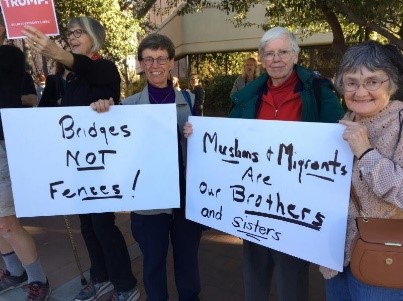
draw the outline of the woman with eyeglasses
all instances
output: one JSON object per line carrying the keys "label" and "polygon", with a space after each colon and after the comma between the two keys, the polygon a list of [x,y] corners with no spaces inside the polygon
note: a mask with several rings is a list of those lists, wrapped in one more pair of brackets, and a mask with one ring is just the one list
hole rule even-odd
{"label": "woman with eyeglasses", "polygon": [[[119,103],[120,93],[120,75],[114,63],[101,57],[98,52],[103,47],[105,40],[105,30],[101,23],[90,17],[84,16],[70,19],[67,25],[67,39],[71,52],[61,48],[44,34],[32,26],[26,26],[23,32],[29,45],[36,51],[63,64],[70,72],[67,77],[67,86],[61,101],[61,106],[87,106],[99,99],[109,99],[115,103]],[[81,290],[75,298],[76,301],[82,301],[95,300],[114,289],[113,293],[108,300],[119,301],[134,301],[139,299],[140,295],[137,285],[137,281],[132,272],[130,259],[124,237],[115,223],[115,213],[108,213],[80,214],[81,231],[87,247],[91,263],[90,274],[90,283]]]}
{"label": "woman with eyeglasses", "polygon": [[[236,93],[231,96],[233,104],[229,117],[235,118],[307,122],[321,122],[336,123],[344,114],[341,104],[329,81],[317,77],[313,71],[309,70],[298,64],[299,53],[300,49],[295,35],[284,27],[273,27],[262,36],[259,46],[259,54],[262,66],[265,72]],[[273,272],[276,276],[277,297],[279,301],[309,301],[309,295],[309,262],[258,244],[252,241],[243,240],[243,265],[245,296],[245,301],[268,300],[270,293]]]}
{"label": "woman with eyeglasses", "polygon": [[[346,127],[342,137],[348,142],[354,155],[354,160],[352,176],[352,186],[355,190],[364,213],[369,217],[386,218],[403,218],[403,141],[402,137],[403,115],[403,102],[389,99],[397,90],[403,62],[403,57],[400,51],[398,57],[391,56],[386,46],[374,41],[369,41],[349,48],[342,58],[336,78],[336,87],[344,97],[348,111],[340,123]],[[355,219],[360,215],[352,198],[349,205],[345,251],[344,271],[340,273],[321,267],[322,272],[326,280],[326,289],[327,301],[392,301],[403,300],[403,290],[378,287],[366,284],[354,277],[349,267],[353,241],[357,234]]]}
{"label": "woman with eyeglasses", "polygon": [[[175,282],[180,301],[194,301],[199,300],[199,294],[201,289],[200,282],[198,260],[198,251],[201,235],[201,226],[185,218],[185,175],[184,168],[185,164],[186,144],[182,131],[184,123],[192,113],[194,102],[194,96],[183,90],[179,91],[173,88],[173,84],[169,77],[170,71],[174,66],[175,47],[171,40],[166,36],[159,34],[150,34],[141,41],[138,48],[138,59],[147,79],[147,84],[142,91],[122,101],[122,105],[155,104],[164,104],[175,103],[177,110],[178,137],[179,178],[181,197],[181,206],[177,209],[166,209],[135,211],[131,213],[132,231],[133,236],[138,243],[143,255],[143,277],[147,300],[152,301],[168,300],[167,279],[167,257],[169,242],[171,241],[173,253]],[[107,111],[113,102],[106,100],[101,100],[91,105],[97,112]]]}

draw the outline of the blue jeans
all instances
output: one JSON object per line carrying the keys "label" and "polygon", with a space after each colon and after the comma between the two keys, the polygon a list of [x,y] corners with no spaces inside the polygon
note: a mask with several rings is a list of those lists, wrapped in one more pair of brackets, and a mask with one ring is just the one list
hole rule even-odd
{"label": "blue jeans", "polygon": [[309,271],[309,262],[303,260],[249,241],[243,240],[243,266],[245,293],[245,301],[262,301],[269,300],[273,271],[275,270],[277,285],[277,301],[308,301]]}
{"label": "blue jeans", "polygon": [[355,278],[351,271],[349,266],[344,269],[343,273],[338,273],[338,275],[330,279],[325,281],[326,287],[326,300],[329,301],[399,301],[403,300],[403,290],[399,289],[391,289],[368,285]]}

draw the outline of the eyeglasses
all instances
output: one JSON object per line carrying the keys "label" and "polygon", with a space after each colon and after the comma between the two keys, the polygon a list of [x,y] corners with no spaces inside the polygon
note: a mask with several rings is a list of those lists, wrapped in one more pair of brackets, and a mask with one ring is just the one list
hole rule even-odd
{"label": "eyeglasses", "polygon": [[197,80],[199,79],[195,77],[191,77],[190,80]]}
{"label": "eyeglasses", "polygon": [[269,61],[273,60],[277,54],[280,59],[286,59],[290,57],[290,55],[295,51],[291,50],[281,50],[277,52],[272,51],[263,53],[261,56],[264,60]]}
{"label": "eyeglasses", "polygon": [[142,58],[143,63],[147,66],[152,66],[155,60],[159,65],[164,65],[168,62],[169,58],[167,57],[163,57],[161,56],[157,58],[149,57]]}
{"label": "eyeglasses", "polygon": [[86,30],[81,29],[77,29],[73,31],[68,31],[67,34],[67,38],[70,38],[71,34],[72,35],[76,38],[80,38],[83,33],[87,33]]}
{"label": "eyeglasses", "polygon": [[357,91],[362,84],[363,87],[363,88],[369,91],[374,91],[380,88],[383,83],[389,81],[389,78],[388,78],[384,80],[376,79],[367,79],[364,83],[360,83],[352,81],[348,81],[348,82],[342,84],[344,91],[351,92]]}

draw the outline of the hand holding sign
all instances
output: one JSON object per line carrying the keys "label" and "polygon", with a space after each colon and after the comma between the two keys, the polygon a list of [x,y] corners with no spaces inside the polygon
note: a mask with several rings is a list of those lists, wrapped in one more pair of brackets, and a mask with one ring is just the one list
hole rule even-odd
{"label": "hand holding sign", "polygon": [[110,106],[114,105],[114,101],[113,98],[108,98],[110,99],[99,99],[98,101],[91,103],[91,108],[97,112],[100,113],[109,111]]}
{"label": "hand holding sign", "polygon": [[39,52],[43,55],[53,58],[56,57],[58,52],[63,49],[59,47],[47,36],[44,33],[32,26],[25,26],[23,31],[22,32],[26,37],[26,41],[31,47],[32,48]]}
{"label": "hand holding sign", "polygon": [[187,122],[186,122],[183,128],[183,133],[185,138],[191,137],[190,136],[193,132],[193,128],[191,123]]}
{"label": "hand holding sign", "polygon": [[352,151],[357,158],[361,157],[363,153],[372,148],[371,144],[368,137],[368,129],[363,125],[357,122],[346,120],[340,120],[339,123],[345,125],[346,128],[343,134],[343,139],[348,142]]}

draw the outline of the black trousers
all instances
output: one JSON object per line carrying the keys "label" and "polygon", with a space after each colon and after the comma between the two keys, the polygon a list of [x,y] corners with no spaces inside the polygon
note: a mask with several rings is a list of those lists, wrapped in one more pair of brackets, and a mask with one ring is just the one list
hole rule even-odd
{"label": "black trousers", "polygon": [[119,229],[115,224],[115,213],[94,213],[92,214],[83,214],[79,215],[81,226],[81,231],[87,247],[91,264],[90,273],[91,280],[97,282],[102,282],[110,280],[117,291],[127,291],[135,287],[137,281],[132,272],[130,259],[125,241],[123,236]]}
{"label": "black trousers", "polygon": [[200,282],[198,258],[198,250],[202,232],[200,225],[185,218],[183,209],[174,209],[174,214],[142,215],[134,213],[131,214],[132,226],[132,234],[138,243],[143,254],[143,278],[148,301],[163,301],[168,300],[167,277],[167,271],[166,267],[167,261],[168,248],[170,240],[173,248],[175,282],[179,297],[179,301],[198,301],[201,288]]}

